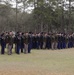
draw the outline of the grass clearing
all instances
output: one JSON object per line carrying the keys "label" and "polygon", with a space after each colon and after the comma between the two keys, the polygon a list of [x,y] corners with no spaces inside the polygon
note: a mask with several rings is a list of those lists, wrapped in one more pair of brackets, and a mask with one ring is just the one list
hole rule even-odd
{"label": "grass clearing", "polygon": [[6,55],[8,54],[2,55],[0,55],[0,75],[74,75],[74,48],[70,49],[56,50],[32,50],[31,54],[26,54],[20,53],[22,54],[18,55],[14,53],[11,55]]}

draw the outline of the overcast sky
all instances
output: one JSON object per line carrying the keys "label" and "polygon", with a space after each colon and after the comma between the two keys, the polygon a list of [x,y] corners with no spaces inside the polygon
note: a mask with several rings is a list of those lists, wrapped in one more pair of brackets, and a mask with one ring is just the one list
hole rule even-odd
{"label": "overcast sky", "polygon": [[[24,10],[29,13],[35,8],[30,6],[28,7],[26,7],[28,8]],[[16,3],[15,0],[11,0],[10,3],[14,9],[16,7]],[[19,9],[22,5],[22,3],[19,3],[18,6]],[[3,0],[1,1],[6,1],[7,0]],[[3,2],[1,3],[4,4]]]}
{"label": "overcast sky", "polygon": [[[24,11],[27,11],[29,13],[35,8],[30,6]],[[16,6],[16,4],[15,0],[13,0],[9,3],[11,3],[13,8],[17,7]],[[18,3],[18,8],[23,5],[22,4],[21,2],[19,5]],[[68,2],[69,4],[69,2],[65,0],[67,4]],[[2,0],[5,1],[7,0]]]}

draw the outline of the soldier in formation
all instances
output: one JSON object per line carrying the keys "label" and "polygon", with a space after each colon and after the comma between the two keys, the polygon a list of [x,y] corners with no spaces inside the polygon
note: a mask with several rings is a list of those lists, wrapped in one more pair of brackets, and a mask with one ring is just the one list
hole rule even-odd
{"label": "soldier in formation", "polygon": [[58,50],[68,48],[73,48],[74,46],[74,33],[68,33],[70,34],[66,33],[45,33],[47,32],[36,33],[28,32],[30,33],[26,32],[24,33],[20,32],[16,32],[15,34],[11,31],[9,32],[3,32],[0,36],[0,40],[1,50],[1,54],[4,54],[5,52],[5,50],[7,47],[8,55],[11,55],[12,54],[12,50],[16,49],[15,50],[15,53],[18,54],[23,53],[28,54],[26,53],[31,53],[31,49],[39,49],[37,50],[44,49],[50,49],[55,50],[60,49]]}

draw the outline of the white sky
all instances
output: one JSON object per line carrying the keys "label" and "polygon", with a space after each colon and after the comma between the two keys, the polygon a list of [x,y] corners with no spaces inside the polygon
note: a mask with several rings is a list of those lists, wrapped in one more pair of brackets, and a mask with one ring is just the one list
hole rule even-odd
{"label": "white sky", "polygon": [[[16,3],[15,0],[10,0],[10,3],[14,9],[16,7]],[[34,9],[34,7],[28,6],[27,9],[25,9],[26,12],[31,13],[31,11]],[[18,4],[18,8],[22,7],[23,4],[21,3]],[[6,0],[2,0],[2,1],[6,1]],[[5,4],[2,2],[2,4]],[[8,2],[9,0],[7,0]]]}
{"label": "white sky", "polygon": [[[32,6],[33,7],[29,6],[27,9],[24,10],[29,13],[35,8]],[[10,0],[11,5],[12,4],[12,6],[14,8],[16,7],[16,3],[15,0]],[[22,3],[18,4],[18,8],[20,8],[22,6]],[[67,2],[67,0],[65,0],[68,5],[69,2]],[[6,1],[6,0],[2,0],[2,1]],[[7,0],[8,2],[9,0]],[[74,4],[73,4],[74,5]]]}
{"label": "white sky", "polygon": [[[35,8],[30,6],[28,7],[26,8],[28,9],[25,9],[26,12],[31,13],[31,11]],[[16,2],[13,0],[12,1],[11,3],[15,9],[16,6]],[[20,8],[23,4],[21,2],[19,5],[18,3],[18,8]]]}

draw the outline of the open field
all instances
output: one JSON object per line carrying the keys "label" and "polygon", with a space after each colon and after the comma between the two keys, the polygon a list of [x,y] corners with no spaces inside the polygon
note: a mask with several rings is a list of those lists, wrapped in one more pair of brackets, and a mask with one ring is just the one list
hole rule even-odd
{"label": "open field", "polygon": [[15,54],[15,53],[11,55],[6,55],[8,54],[2,55],[0,55],[0,75],[74,75],[74,49],[65,49],[63,50],[32,50],[32,53],[30,54],[25,54],[21,53],[20,55]]}

